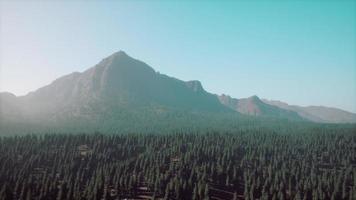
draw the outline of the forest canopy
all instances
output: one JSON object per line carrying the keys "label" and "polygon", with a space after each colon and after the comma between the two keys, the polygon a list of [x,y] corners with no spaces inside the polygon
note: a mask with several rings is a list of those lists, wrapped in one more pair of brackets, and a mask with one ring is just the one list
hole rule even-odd
{"label": "forest canopy", "polygon": [[36,134],[20,136],[0,137],[0,199],[108,199],[258,199],[344,199],[350,200],[356,198],[356,141],[355,126],[349,125],[312,125],[308,126],[295,124],[294,126],[279,126],[267,128],[242,128],[229,131],[181,132],[177,131],[164,134],[141,134],[137,133],[117,134]]}

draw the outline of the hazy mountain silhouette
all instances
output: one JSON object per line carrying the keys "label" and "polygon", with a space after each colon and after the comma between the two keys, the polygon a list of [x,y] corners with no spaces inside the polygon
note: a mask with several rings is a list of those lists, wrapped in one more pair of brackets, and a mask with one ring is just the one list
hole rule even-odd
{"label": "hazy mountain silhouette", "polygon": [[305,107],[293,105],[289,105],[286,103],[279,101],[263,99],[263,103],[264,102],[268,104],[276,106],[283,109],[293,111],[298,113],[302,117],[311,121],[325,123],[356,123],[356,114],[339,109],[321,106],[307,106]]}
{"label": "hazy mountain silhouette", "polygon": [[[113,124],[117,121],[121,121],[129,115],[134,115],[135,111],[139,116],[142,112],[161,113],[174,111],[194,113],[208,112],[209,113],[217,113],[234,112],[220,104],[216,96],[205,91],[199,81],[191,81],[185,82],[156,72],[148,65],[138,60],[131,58],[124,51],[120,51],[104,59],[99,63],[93,67],[81,73],[77,72],[61,77],[50,84],[24,96],[17,97],[9,93],[1,93],[0,109],[2,122],[12,122],[18,120],[25,122],[46,124],[47,122],[59,125],[63,122],[69,123],[76,120],[82,123],[91,123],[96,121],[113,120]],[[126,116],[120,116],[121,113]]]}
{"label": "hazy mountain silhouette", "polygon": [[282,118],[296,120],[302,120],[303,118],[296,113],[296,112],[283,109],[279,108],[279,107],[267,104],[262,101],[256,96],[252,96],[248,98],[243,98],[239,99],[233,98],[227,95],[220,95],[219,98],[220,102],[230,108],[240,113],[250,115],[257,116]]}
{"label": "hazy mountain silhouette", "polygon": [[67,128],[71,131],[76,127],[80,131],[85,130],[101,130],[102,128],[123,129],[134,132],[135,127],[159,127],[163,124],[167,127],[177,126],[179,128],[185,125],[192,127],[200,123],[212,125],[220,117],[220,122],[230,120],[229,115],[233,115],[233,120],[237,120],[236,115],[241,121],[243,116],[238,113],[260,117],[267,117],[294,120],[306,119],[319,122],[353,122],[354,114],[339,110],[321,107],[310,107],[306,108],[275,105],[270,102],[265,103],[256,96],[244,99],[235,99],[225,95],[219,96],[206,92],[199,81],[182,81],[157,72],[145,63],[130,57],[122,50],[104,59],[96,65],[83,72],[75,72],[59,78],[48,85],[26,95],[17,97],[10,93],[0,93],[0,128],[10,130],[14,127],[34,127],[49,128],[53,130]]}

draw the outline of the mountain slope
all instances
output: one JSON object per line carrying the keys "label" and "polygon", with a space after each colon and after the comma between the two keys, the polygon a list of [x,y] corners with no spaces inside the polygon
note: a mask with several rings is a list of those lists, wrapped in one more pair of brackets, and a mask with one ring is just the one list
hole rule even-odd
{"label": "mountain slope", "polygon": [[166,115],[173,112],[186,113],[229,113],[234,112],[221,104],[216,96],[205,91],[199,81],[191,81],[185,82],[156,72],[148,65],[138,60],[131,58],[124,52],[120,51],[104,59],[99,63],[93,67],[81,73],[77,72],[61,77],[50,84],[24,96],[18,97],[8,93],[0,93],[0,112],[1,122],[12,123],[19,123],[17,122],[61,127],[65,124],[71,124],[76,123],[85,126],[97,123],[99,127],[106,123],[119,127],[121,123],[132,120],[133,125],[135,122],[135,118],[141,118],[145,115],[153,117],[159,114]]}
{"label": "mountain slope", "polygon": [[299,107],[292,107],[288,105],[272,105],[262,101],[256,96],[243,99],[235,99],[225,95],[219,96],[206,92],[199,81],[183,81],[157,72],[145,63],[130,57],[124,51],[119,51],[101,61],[96,65],[83,72],[75,72],[56,79],[52,83],[26,95],[17,97],[10,93],[0,93],[0,133],[17,131],[22,132],[49,132],[84,132],[100,130],[115,132],[154,132],[158,130],[163,131],[167,129],[181,130],[185,128],[190,130],[204,127],[210,129],[216,127],[222,128],[237,127],[241,128],[243,121],[251,123],[255,126],[275,123],[285,123],[285,118],[294,121],[300,121],[306,119],[319,122],[324,122],[331,119],[335,122],[344,122],[350,118],[350,113],[343,113],[339,110],[342,114],[329,116],[330,110],[326,113],[324,109],[309,107],[307,111]]}
{"label": "mountain slope", "polygon": [[262,99],[264,100],[262,101],[268,104],[276,106],[283,109],[297,112],[298,114],[304,118],[314,122],[325,123],[356,123],[356,114],[339,109],[335,108],[331,108],[322,106],[311,106],[301,107],[303,106],[290,105],[286,103],[279,101]]}
{"label": "mountain slope", "polygon": [[236,99],[226,95],[220,95],[219,98],[220,102],[230,108],[233,109],[242,114],[265,117],[271,117],[287,119],[296,120],[302,120],[302,116],[301,118],[296,112],[283,109],[279,108],[279,107],[267,104],[262,101],[256,96],[252,96],[248,98],[246,98]]}

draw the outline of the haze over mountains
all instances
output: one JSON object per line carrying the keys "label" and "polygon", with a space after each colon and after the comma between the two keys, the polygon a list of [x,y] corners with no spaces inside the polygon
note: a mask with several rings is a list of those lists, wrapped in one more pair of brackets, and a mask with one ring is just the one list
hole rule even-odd
{"label": "haze over mountains", "polygon": [[220,95],[219,98],[220,102],[224,105],[238,112],[243,114],[250,115],[258,117],[271,117],[282,118],[292,120],[303,120],[303,118],[293,111],[282,109],[276,106],[264,103],[260,98],[256,96],[252,96],[247,98],[236,99],[226,95]]}
{"label": "haze over mountains", "polygon": [[356,115],[353,113],[342,110],[341,109],[322,106],[307,106],[303,107],[303,106],[292,105],[279,101],[263,99],[262,101],[266,103],[271,105],[276,106],[282,109],[296,112],[302,117],[311,121],[322,123],[356,123]]}
{"label": "haze over mountains", "polygon": [[199,115],[201,120],[203,115],[221,115],[230,114],[238,116],[242,115],[250,115],[258,117],[276,118],[301,121],[305,120],[309,121],[331,123],[356,123],[356,114],[332,108],[318,107],[305,107],[291,106],[273,101],[261,100],[256,96],[243,99],[235,99],[226,95],[219,96],[206,92],[199,81],[183,81],[157,72],[145,63],[130,57],[122,50],[104,59],[93,67],[81,73],[75,72],[57,79],[50,84],[26,95],[17,97],[10,93],[0,93],[0,122],[3,127],[15,127],[19,125],[54,127],[84,127],[96,129],[104,126],[109,127],[122,128],[126,123],[127,127],[136,123],[146,123],[151,121],[155,124],[162,124],[169,119],[176,121],[180,119],[188,119],[193,116]]}

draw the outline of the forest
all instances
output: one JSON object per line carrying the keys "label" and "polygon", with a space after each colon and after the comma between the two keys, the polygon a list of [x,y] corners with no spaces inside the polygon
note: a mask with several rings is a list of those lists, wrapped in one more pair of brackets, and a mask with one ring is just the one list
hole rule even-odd
{"label": "forest", "polygon": [[218,200],[255,199],[267,200],[284,199],[302,200],[333,199],[351,200],[356,198],[356,126],[325,126],[265,129],[260,128],[250,129],[237,129],[230,131],[220,131],[191,132],[177,131],[164,134],[142,134],[138,133],[116,134],[93,133],[89,134],[30,134],[18,136],[0,136],[0,199],[38,200],[53,199],[60,200],[69,199],[90,200],[139,199],[214,199]]}

